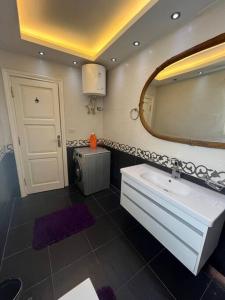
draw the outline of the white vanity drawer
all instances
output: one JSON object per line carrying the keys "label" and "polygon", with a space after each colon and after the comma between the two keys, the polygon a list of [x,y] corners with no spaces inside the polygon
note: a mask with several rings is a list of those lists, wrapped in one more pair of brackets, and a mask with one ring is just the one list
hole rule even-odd
{"label": "white vanity drawer", "polygon": [[[194,270],[198,255],[195,251],[178,238],[163,225],[158,222],[155,218],[150,215],[141,208],[137,206],[134,202],[122,193],[121,194],[121,205],[132,215],[154,236],[173,254],[191,271],[194,272]],[[161,223],[162,219],[159,219]]]}
{"label": "white vanity drawer", "polygon": [[177,215],[176,215],[152,199],[148,196],[140,192],[130,185],[125,179],[122,183],[122,194],[124,194],[156,220],[159,220],[160,224],[166,228],[170,232],[175,236],[186,244],[191,248],[198,253],[201,251],[203,240],[203,233],[189,224],[183,220]]}

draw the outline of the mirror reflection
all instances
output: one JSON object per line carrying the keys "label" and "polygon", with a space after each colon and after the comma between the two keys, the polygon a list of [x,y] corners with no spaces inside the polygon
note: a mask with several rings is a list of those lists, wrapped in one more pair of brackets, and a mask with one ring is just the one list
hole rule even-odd
{"label": "mirror reflection", "polygon": [[214,58],[213,62],[209,60],[209,52],[199,53],[194,55],[167,67],[159,73],[146,89],[142,102],[142,117],[154,135],[165,136],[194,140],[225,143],[225,66],[224,51],[222,57]]}

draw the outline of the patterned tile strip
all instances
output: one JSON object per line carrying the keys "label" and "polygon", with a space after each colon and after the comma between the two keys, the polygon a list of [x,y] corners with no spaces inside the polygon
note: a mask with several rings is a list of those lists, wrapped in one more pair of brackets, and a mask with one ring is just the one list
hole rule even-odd
{"label": "patterned tile strip", "polygon": [[[172,168],[173,162],[177,159],[174,157],[170,157],[166,155],[153,152],[139,148],[134,147],[129,145],[123,144],[106,139],[100,138],[102,139],[98,139],[98,143],[129,154],[155,163],[165,167]],[[203,180],[205,176],[207,176],[214,181],[217,182],[219,181],[225,183],[225,171],[217,171],[209,168],[203,165],[197,165],[190,161],[181,161],[181,169],[183,173]],[[89,144],[88,139],[80,139],[78,140],[67,140],[67,147],[71,147],[88,146]],[[13,152],[13,146],[14,145],[10,144],[0,148],[0,162],[7,152]]]}
{"label": "patterned tile strip", "polygon": [[[157,153],[123,144],[106,139],[99,139],[99,142],[105,145],[114,149],[122,151],[134,156],[139,157],[148,161],[150,161],[165,167],[172,168],[173,162],[178,159],[174,157],[170,157],[166,155]],[[195,165],[193,162],[181,161],[181,168],[182,172],[188,175],[193,176],[200,179],[204,179],[205,176],[207,176],[211,179],[216,182],[221,181],[225,183],[225,171],[217,171],[209,168],[203,165]],[[67,141],[67,147],[85,146],[89,145],[88,144],[88,140],[75,140],[73,141]]]}

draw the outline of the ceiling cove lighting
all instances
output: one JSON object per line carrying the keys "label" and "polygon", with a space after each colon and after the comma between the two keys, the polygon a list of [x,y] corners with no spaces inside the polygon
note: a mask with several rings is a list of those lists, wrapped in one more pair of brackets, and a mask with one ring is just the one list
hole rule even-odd
{"label": "ceiling cove lighting", "polygon": [[133,44],[133,46],[140,46],[140,41],[134,41]]}
{"label": "ceiling cove lighting", "polygon": [[180,18],[181,14],[180,12],[175,12],[171,14],[171,18],[172,20],[176,20]]}
{"label": "ceiling cove lighting", "polygon": [[38,54],[42,56],[46,55],[45,54],[43,51],[39,51]]}
{"label": "ceiling cove lighting", "polygon": [[[90,23],[87,31],[82,32],[78,27],[61,28],[60,34],[57,25],[54,21],[57,15],[57,10],[53,9],[51,19],[44,19],[46,6],[46,0],[38,1],[38,6],[36,1],[24,0],[16,0],[19,19],[19,26],[21,39],[60,51],[84,58],[89,60],[94,61],[104,52],[124,33],[148,11],[160,0],[141,0],[135,1],[131,0],[121,1],[120,9],[119,10],[115,3],[115,13],[110,15],[110,20],[103,17],[99,14],[104,26],[99,26],[99,29],[95,33],[95,38],[91,48],[88,37],[91,26]],[[61,14],[61,19],[66,18],[70,6],[68,4],[65,8],[63,15]],[[72,0],[67,2],[72,4]]]}
{"label": "ceiling cove lighting", "polygon": [[199,52],[192,55],[170,65],[164,69],[157,75],[155,79],[158,80],[162,80],[170,78],[182,74],[196,70],[196,71],[203,68],[213,64],[223,62],[224,64],[225,58],[225,43],[222,43],[218,45]]}

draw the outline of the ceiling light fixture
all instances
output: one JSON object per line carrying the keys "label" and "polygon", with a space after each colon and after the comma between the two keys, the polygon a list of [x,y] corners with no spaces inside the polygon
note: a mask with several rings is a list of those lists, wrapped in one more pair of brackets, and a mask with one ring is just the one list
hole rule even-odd
{"label": "ceiling light fixture", "polygon": [[38,54],[42,56],[46,54],[42,51],[37,52],[40,53]]}
{"label": "ceiling light fixture", "polygon": [[77,61],[73,61],[73,63],[75,66],[78,62]]}
{"label": "ceiling light fixture", "polygon": [[133,46],[140,46],[140,42],[138,41],[134,41],[133,44]]}
{"label": "ceiling light fixture", "polygon": [[172,20],[176,20],[180,18],[181,14],[181,13],[177,11],[177,12],[172,13],[171,18]]}
{"label": "ceiling light fixture", "polygon": [[202,75],[204,73],[201,71],[200,70],[199,75]]}
{"label": "ceiling light fixture", "polygon": [[119,59],[115,58],[111,58],[112,63],[113,62],[115,62]]}

